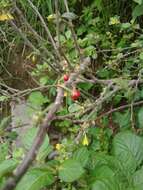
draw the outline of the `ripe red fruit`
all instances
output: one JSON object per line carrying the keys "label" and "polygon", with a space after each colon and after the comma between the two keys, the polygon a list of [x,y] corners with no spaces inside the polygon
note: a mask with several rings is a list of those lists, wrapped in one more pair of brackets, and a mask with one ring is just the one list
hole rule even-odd
{"label": "ripe red fruit", "polygon": [[80,91],[79,90],[75,90],[73,91],[71,96],[72,100],[77,100],[80,96]]}
{"label": "ripe red fruit", "polygon": [[69,79],[69,75],[65,74],[63,78],[65,80],[63,81],[68,81]]}

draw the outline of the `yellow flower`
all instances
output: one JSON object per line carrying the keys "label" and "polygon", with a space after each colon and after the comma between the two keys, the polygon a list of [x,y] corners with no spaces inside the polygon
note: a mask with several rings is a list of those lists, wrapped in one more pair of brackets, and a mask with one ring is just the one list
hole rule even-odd
{"label": "yellow flower", "polygon": [[87,145],[88,146],[89,145],[89,141],[86,134],[85,133],[82,143],[85,147]]}
{"label": "yellow flower", "polygon": [[65,90],[64,95],[64,97],[67,97],[68,94]]}
{"label": "yellow flower", "polygon": [[61,150],[62,146],[61,144],[56,144],[56,150],[59,150],[57,151]]}
{"label": "yellow flower", "polygon": [[118,17],[111,17],[109,23],[109,25],[115,25],[120,24],[120,21]]}
{"label": "yellow flower", "polygon": [[47,19],[49,22],[54,21],[56,17],[56,14],[52,14],[48,16]]}
{"label": "yellow flower", "polygon": [[13,20],[15,18],[9,13],[4,13],[0,14],[0,21]]}
{"label": "yellow flower", "polygon": [[36,56],[34,54],[31,58],[32,62],[35,63],[36,63]]}

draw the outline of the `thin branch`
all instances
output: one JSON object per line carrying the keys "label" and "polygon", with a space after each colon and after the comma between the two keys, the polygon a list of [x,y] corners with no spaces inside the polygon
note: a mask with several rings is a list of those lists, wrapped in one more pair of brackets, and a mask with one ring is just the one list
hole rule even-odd
{"label": "thin branch", "polygon": [[[71,30],[72,35],[75,45],[77,51],[79,55],[81,62],[82,60],[82,58],[79,45],[78,45],[76,33],[75,33],[73,24],[71,19],[69,19],[69,26]],[[71,12],[69,10],[69,9],[68,5],[67,0],[64,0],[64,2],[66,9],[67,13]]]}
{"label": "thin branch", "polygon": [[59,59],[60,60],[62,60],[61,56],[56,45],[54,40],[49,29],[46,24],[42,16],[39,12],[37,8],[31,1],[32,0],[27,0],[29,4],[34,11],[38,16],[41,22],[43,27],[44,27],[46,32],[47,32],[49,39],[55,51],[57,56]]}
{"label": "thin branch", "polygon": [[[127,105],[123,105],[119,107],[112,109],[104,113],[99,116],[98,116],[96,120],[98,120],[105,116],[109,115],[115,112],[123,110],[127,108],[130,108],[131,106],[131,104],[125,104]],[[135,107],[143,104],[143,99],[142,101],[134,102],[133,105]]]}
{"label": "thin branch", "polygon": [[[21,11],[16,5],[15,3],[15,9],[20,18],[22,19],[23,23],[25,23],[27,27],[32,34],[40,45],[41,42],[46,42],[46,40],[39,35],[28,22],[25,17],[24,17],[22,12]],[[47,48],[43,47],[45,46],[43,45],[42,44],[41,49],[43,49],[43,52],[48,55],[48,56],[52,58],[52,56],[50,52],[49,52]],[[58,72],[54,66],[50,64],[49,64],[51,68],[57,72]],[[57,59],[55,59],[56,64],[59,65],[59,61],[58,63]]]}
{"label": "thin branch", "polygon": [[61,46],[60,39],[60,22],[59,17],[60,19],[59,10],[59,5],[58,7],[59,0],[55,0],[55,4],[56,16],[56,31],[57,35],[56,33],[58,43],[58,47],[59,51],[66,61],[69,67],[69,69],[72,69],[71,63],[70,62],[66,56]]}
{"label": "thin branch", "polygon": [[18,32],[24,40],[26,44],[30,47],[35,51],[39,51],[40,50],[36,50],[38,49],[30,42],[26,36],[21,30],[20,27],[19,29],[11,19],[9,22],[13,28],[14,28],[16,32]]}
{"label": "thin branch", "polygon": [[[13,21],[9,21],[11,25],[15,30],[17,32],[18,32],[23,39],[26,44],[32,49],[34,50],[32,51],[38,52],[39,55],[40,53],[40,51],[31,43],[27,37],[22,31],[21,29],[17,27]],[[60,72],[56,69],[58,68],[56,68],[50,63],[48,63],[49,65],[53,70],[54,71],[58,73]],[[42,58],[46,63],[47,61],[47,60],[43,55]],[[61,66],[60,65],[59,62],[56,61],[57,65]]]}
{"label": "thin branch", "polygon": [[58,48],[60,48],[60,24],[59,17],[60,17],[59,13],[58,0],[55,0],[55,4],[56,16],[56,28],[57,38],[58,44]]}

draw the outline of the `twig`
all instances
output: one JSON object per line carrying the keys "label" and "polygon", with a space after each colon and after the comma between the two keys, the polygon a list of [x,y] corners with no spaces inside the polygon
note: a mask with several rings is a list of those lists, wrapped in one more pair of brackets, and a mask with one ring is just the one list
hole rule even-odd
{"label": "twig", "polygon": [[[15,9],[21,19],[22,19],[23,23],[25,23],[25,24],[29,30],[35,38],[39,44],[42,42],[46,42],[46,40],[39,35],[28,22],[25,17],[24,17],[22,12],[21,11],[16,5],[16,2],[15,5]],[[50,52],[49,52],[47,48],[43,47],[45,46],[43,45],[42,44],[41,49],[43,49],[43,53],[47,54],[49,58],[50,56],[52,59],[52,56]],[[49,64],[52,69],[57,72],[58,72],[54,66],[50,64]],[[55,61],[58,66],[59,63],[56,58],[55,60]],[[42,59],[44,59],[43,56]],[[46,59],[45,60],[46,62]]]}
{"label": "twig", "polygon": [[[40,53],[40,51],[31,43],[27,37],[22,31],[21,29],[17,27],[13,21],[9,21],[12,26],[15,30],[15,31],[19,33],[22,38],[23,38],[25,43],[32,49],[36,52],[38,52],[39,55]],[[52,64],[48,63],[53,70],[57,72],[60,72],[58,71],[57,70]],[[47,59],[45,57],[41,57],[43,58],[41,59],[47,62]],[[59,62],[56,61],[56,64],[61,67],[59,63]]]}
{"label": "twig", "polygon": [[[127,108],[130,108],[131,106],[131,104],[125,104],[127,105],[123,105],[119,107],[112,109],[102,114],[95,119],[98,120],[105,116],[109,115],[115,112],[123,110]],[[143,100],[138,102],[133,103],[134,108],[135,107],[143,104]]]}
{"label": "twig", "polygon": [[[82,60],[82,58],[79,45],[78,46],[77,38],[76,34],[74,30],[73,24],[71,19],[69,19],[69,26],[71,30],[72,35],[75,45],[77,51],[79,55],[81,62]],[[69,13],[69,9],[68,5],[67,0],[64,0],[64,2],[66,9],[67,13]]]}
{"label": "twig", "polygon": [[38,16],[42,24],[42,25],[47,33],[50,41],[55,51],[57,56],[59,59],[60,60],[62,60],[61,56],[56,45],[54,40],[49,29],[46,24],[43,18],[39,12],[37,8],[31,1],[32,0],[27,0],[32,9],[33,9]]}
{"label": "twig", "polygon": [[56,16],[56,28],[57,38],[58,44],[58,48],[60,48],[60,28],[59,15],[59,11],[58,7],[59,9],[58,4],[58,0],[55,0],[55,4]]}
{"label": "twig", "polygon": [[65,59],[66,60],[70,70],[71,69],[72,69],[71,63],[70,62],[66,56],[62,48],[61,49],[60,36],[60,22],[59,17],[60,19],[59,10],[58,4],[59,0],[55,0],[55,4],[56,16],[56,31],[57,35],[58,47],[59,51],[61,54]]}
{"label": "twig", "polygon": [[15,30],[16,31],[19,33],[24,40],[26,44],[30,47],[35,51],[37,51],[37,48],[30,42],[26,36],[21,30],[20,27],[19,29],[11,19],[9,22],[11,25]]}

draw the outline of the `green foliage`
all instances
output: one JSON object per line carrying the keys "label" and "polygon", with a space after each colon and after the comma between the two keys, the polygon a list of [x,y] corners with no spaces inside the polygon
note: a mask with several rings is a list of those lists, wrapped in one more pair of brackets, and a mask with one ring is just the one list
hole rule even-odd
{"label": "green foliage", "polygon": [[[57,86],[61,85],[65,92],[63,103],[54,118],[59,118],[51,122],[49,130],[34,162],[18,184],[15,190],[35,190],[46,189],[53,190],[57,189],[70,190],[142,190],[143,183],[143,110],[141,102],[143,98],[142,74],[143,64],[143,43],[142,26],[143,4],[142,0],[115,1],[110,0],[78,1],[72,0],[68,1],[70,10],[67,12],[63,1],[59,1],[59,32],[57,29],[55,5],[55,1],[33,0],[33,4],[37,7],[45,22],[52,34],[56,46],[60,38],[60,47],[56,48],[63,51],[60,61],[50,43],[42,23],[30,7],[26,0],[20,0],[16,3],[32,27],[42,38],[38,44],[33,34],[26,25],[15,13],[13,8],[14,22],[36,49],[29,48],[26,42],[22,40],[21,35],[16,33],[13,28],[7,22],[1,24],[2,32],[2,45],[0,48],[0,52],[2,56],[0,60],[0,72],[4,74],[4,78],[13,78],[9,72],[11,64],[12,47],[19,49],[18,54],[22,54],[24,61],[28,62],[28,70],[25,71],[31,74],[32,80],[36,81],[36,90],[30,89],[22,91],[13,91],[10,87],[7,91],[1,87],[4,93],[0,95],[0,102],[3,104],[12,98],[16,98],[18,93],[26,98],[30,115],[33,115],[32,124],[25,133],[17,134],[21,140],[22,144],[18,149],[15,143],[15,131],[6,130],[11,122],[11,116],[4,116],[0,122],[0,188],[31,147],[36,136],[40,126],[52,104],[57,92]],[[70,89],[65,88],[63,78],[63,74],[68,73],[69,77],[72,72],[65,63],[65,55],[72,67],[77,70],[79,69],[79,58],[74,41],[76,39],[83,57],[91,57],[91,63],[83,74],[79,76],[79,84],[75,82]],[[81,94],[80,98],[75,102],[71,100],[72,87],[80,90]],[[11,10],[12,5],[9,1],[1,0],[0,5],[1,10]],[[57,72],[58,67],[57,62],[61,64],[64,71]],[[38,59],[34,63],[31,59],[33,54]],[[136,84],[129,86],[130,82],[134,82],[134,80],[138,80]],[[112,94],[114,87],[118,87],[118,91]],[[73,26],[67,21],[69,20],[73,22]],[[83,143],[86,137],[87,144]],[[48,52],[46,55],[45,48]]]}
{"label": "green foliage", "polygon": [[143,159],[143,153],[142,148],[143,144],[143,140],[142,138],[135,135],[130,132],[123,132],[125,133],[120,133],[116,135],[113,141],[113,155],[115,155],[121,162],[123,166],[123,167],[127,169],[126,171],[131,172],[131,173],[135,171],[138,166],[142,163]]}
{"label": "green foliage", "polygon": [[87,163],[89,158],[89,152],[87,148],[85,147],[84,147],[77,149],[73,154],[73,159],[78,161],[83,167],[86,166]]}
{"label": "green foliage", "polygon": [[11,173],[16,167],[18,163],[14,160],[10,159],[9,160],[5,160],[0,163],[0,178],[5,175],[7,175]]}
{"label": "green foliage", "polygon": [[[37,134],[38,130],[38,128],[30,128],[25,134],[21,135],[19,136],[21,136],[21,140],[25,149],[28,150],[31,148],[33,141],[35,138]],[[46,137],[43,144],[42,145],[37,156],[37,160],[42,160],[40,161],[44,160],[51,150],[51,147],[49,145],[49,139],[47,135]]]}
{"label": "green foliage", "polygon": [[143,126],[143,108],[140,108],[138,112],[138,123],[140,128],[142,128]]}
{"label": "green foliage", "polygon": [[28,99],[29,103],[30,103],[34,106],[36,107],[37,105],[37,107],[43,105],[46,101],[47,103],[47,98],[43,96],[41,92],[38,91],[36,92],[31,93]]}
{"label": "green foliage", "polygon": [[62,165],[60,166],[59,171],[59,177],[62,181],[67,182],[72,182],[78,179],[84,172],[84,171],[80,163],[81,162],[79,162],[75,160],[70,160],[72,159],[64,161]]}
{"label": "green foliage", "polygon": [[43,171],[39,169],[32,169],[31,171],[30,169],[18,184],[16,188],[16,190],[26,190],[24,189],[31,190],[37,190],[41,189],[46,186],[48,186],[52,184],[54,180],[52,175],[51,173],[47,171]]}

